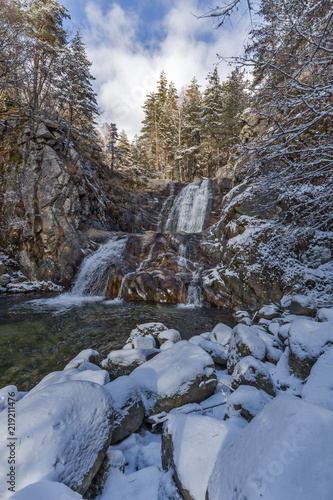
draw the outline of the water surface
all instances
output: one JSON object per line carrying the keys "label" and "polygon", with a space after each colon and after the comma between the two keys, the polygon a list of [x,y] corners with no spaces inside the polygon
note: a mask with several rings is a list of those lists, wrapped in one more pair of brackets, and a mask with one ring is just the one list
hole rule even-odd
{"label": "water surface", "polygon": [[192,308],[153,304],[106,300],[99,297],[76,297],[70,294],[64,294],[55,296],[28,295],[0,295],[0,387],[10,384],[16,385],[20,391],[29,390],[49,372],[63,369],[67,362],[83,349],[88,348],[97,349],[104,358],[113,349],[119,349],[124,345],[131,330],[139,324],[159,320],[169,328],[174,328],[180,331],[183,338],[187,339],[194,335],[211,330],[217,323],[223,322],[233,326],[233,319],[230,311],[210,307]]}

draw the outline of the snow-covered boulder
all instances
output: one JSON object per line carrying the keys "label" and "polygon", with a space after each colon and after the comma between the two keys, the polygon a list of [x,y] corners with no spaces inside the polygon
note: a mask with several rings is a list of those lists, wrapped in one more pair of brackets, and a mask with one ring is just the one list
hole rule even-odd
{"label": "snow-covered boulder", "polygon": [[233,389],[237,389],[240,385],[249,385],[254,387],[259,390],[261,389],[270,395],[275,396],[276,392],[276,389],[269,373],[264,363],[256,359],[252,356],[247,356],[239,361],[235,367],[232,377],[231,384]]}
{"label": "snow-covered boulder", "polygon": [[317,306],[313,299],[309,297],[302,295],[294,295],[290,296],[286,296],[281,299],[281,307],[289,309],[290,314],[294,315],[307,316],[314,317],[317,312]]}
{"label": "snow-covered boulder", "polygon": [[110,380],[109,374],[108,372],[93,364],[88,362],[84,362],[77,367],[79,368],[70,368],[60,371],[52,372],[43,378],[30,392],[31,394],[44,388],[44,387],[65,382],[78,381],[86,381],[96,383],[100,385],[106,385]]}
{"label": "snow-covered boulder", "polygon": [[333,308],[322,308],[318,310],[316,318],[321,322],[329,321],[333,321]]}
{"label": "snow-covered boulder", "polygon": [[175,481],[183,498],[187,500],[204,500],[209,478],[212,472],[217,457],[220,450],[224,447],[240,432],[241,428],[236,422],[224,422],[214,418],[204,416],[188,415],[178,415],[176,416],[170,416],[165,426],[162,441],[162,465],[165,470],[173,469]]}
{"label": "snow-covered boulder", "polygon": [[225,417],[226,419],[240,416],[250,422],[272,398],[265,391],[256,389],[255,387],[247,385],[243,385],[239,387],[232,393],[228,396],[225,411]]}
{"label": "snow-covered boulder", "polygon": [[302,318],[292,322],[289,331],[289,345],[290,349],[289,364],[292,369],[294,374],[301,379],[305,379],[310,373],[312,367],[321,354],[323,353],[327,344],[333,344],[333,321],[321,323]]}
{"label": "snow-covered boulder", "polygon": [[228,354],[228,347],[222,345],[215,341],[215,342],[205,339],[201,335],[195,336],[188,340],[195,345],[199,345],[203,349],[212,357],[214,363],[225,367],[227,366]]}
{"label": "snow-covered boulder", "polygon": [[160,351],[163,351],[168,349],[174,346],[175,343],[170,340],[166,340],[166,341],[162,343],[160,347]]}
{"label": "snow-covered boulder", "polygon": [[180,342],[182,339],[179,331],[174,329],[167,329],[158,334],[157,338],[160,346],[167,341],[170,341],[174,343]]}
{"label": "snow-covered boulder", "polygon": [[65,485],[61,483],[57,482],[49,481],[41,481],[29,485],[19,491],[12,496],[10,500],[82,500],[83,497],[79,494],[75,492]]}
{"label": "snow-covered boulder", "polygon": [[100,357],[98,352],[96,350],[90,349],[86,349],[82,351],[65,366],[64,370],[71,368],[77,368],[83,363],[88,362],[93,364],[98,365],[100,361]]}
{"label": "snow-covered boulder", "polygon": [[173,408],[189,403],[199,402],[210,396],[213,392],[217,384],[217,379],[212,358],[201,348],[186,341],[182,341],[167,350],[162,352],[133,371],[129,376],[140,386],[147,415],[164,411],[169,411]]}
{"label": "snow-covered boulder", "polygon": [[274,304],[264,305],[258,312],[259,317],[264,319],[267,320],[271,320],[276,318],[280,316],[280,311],[278,307]]}
{"label": "snow-covered boulder", "polygon": [[[85,493],[102,462],[111,440],[113,416],[113,407],[111,395],[101,385],[83,381],[73,381],[48,385],[33,393],[27,395],[16,404],[16,413],[17,417],[16,428],[18,468],[19,472],[16,479],[16,487],[17,491],[32,483],[43,480],[57,481],[65,484],[82,495]],[[0,498],[6,500],[9,496],[6,480],[8,472],[8,464],[7,413],[2,411],[0,419]]]}
{"label": "snow-covered boulder", "polygon": [[157,322],[151,322],[149,323],[141,324],[131,331],[129,337],[127,341],[127,343],[131,343],[134,339],[134,338],[139,337],[151,336],[155,338],[162,332],[168,330],[168,329],[163,323]]}
{"label": "snow-covered boulder", "polygon": [[316,499],[331,500],[333,488],[333,477],[332,473],[333,461],[332,447],[333,437],[333,412],[306,402],[294,396],[281,395],[271,401],[263,409],[219,454],[209,481],[207,492],[207,500],[281,500],[311,500]]}
{"label": "snow-covered boulder", "polygon": [[105,386],[112,396],[114,409],[114,421],[112,437],[112,443],[118,442],[137,430],[141,425],[143,421],[145,413],[145,409],[143,404],[140,390],[136,383],[128,376],[122,376]]}
{"label": "snow-covered boulder", "polygon": [[128,375],[136,368],[141,365],[154,356],[160,352],[156,349],[135,349],[130,348],[126,349],[117,350],[110,352],[107,358],[101,362],[101,366],[107,370],[110,375],[110,379],[113,380],[121,376]]}
{"label": "snow-covered boulder", "polygon": [[8,407],[9,397],[9,392],[11,395],[11,399],[14,399],[16,402],[19,398],[19,394],[16,386],[12,385],[11,385],[1,388],[0,391],[0,412],[4,410],[4,409]]}
{"label": "snow-covered boulder", "polygon": [[134,349],[139,349],[152,350],[156,348],[156,343],[154,337],[151,335],[147,335],[145,336],[139,336],[134,338],[131,344]]}
{"label": "snow-covered boulder", "polygon": [[230,341],[228,353],[228,372],[231,376],[236,365],[240,359],[246,356],[252,356],[261,361],[265,359],[266,351],[266,344],[259,336],[256,328],[240,324],[235,327]]}
{"label": "snow-covered boulder", "polygon": [[267,350],[266,353],[266,358],[270,363],[277,364],[280,359],[282,355],[283,351],[274,346],[270,344],[266,343]]}
{"label": "snow-covered boulder", "polygon": [[333,411],[333,349],[331,346],[328,351],[321,355],[312,368],[308,379],[303,387],[301,396],[309,402],[324,407]]}
{"label": "snow-covered boulder", "polygon": [[208,340],[215,341],[225,346],[229,344],[232,334],[232,330],[229,326],[222,323],[218,323],[209,335]]}

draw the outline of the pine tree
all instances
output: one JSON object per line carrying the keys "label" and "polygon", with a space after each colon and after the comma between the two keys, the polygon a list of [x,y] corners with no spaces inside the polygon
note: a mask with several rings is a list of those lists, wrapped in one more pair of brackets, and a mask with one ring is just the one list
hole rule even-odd
{"label": "pine tree", "polygon": [[71,42],[69,47],[64,50],[60,59],[61,76],[56,75],[54,82],[56,89],[54,94],[66,116],[68,124],[68,130],[64,154],[67,155],[72,129],[88,138],[93,133],[94,120],[98,113],[96,95],[92,87],[91,80],[94,79],[90,72],[90,68],[91,64],[86,57],[85,48],[78,30],[76,34]]}
{"label": "pine tree", "polygon": [[197,175],[201,175],[200,167],[201,131],[202,97],[199,84],[194,77],[185,92],[182,107],[182,122],[181,143],[180,156],[186,167],[186,175],[189,180],[191,180]]}

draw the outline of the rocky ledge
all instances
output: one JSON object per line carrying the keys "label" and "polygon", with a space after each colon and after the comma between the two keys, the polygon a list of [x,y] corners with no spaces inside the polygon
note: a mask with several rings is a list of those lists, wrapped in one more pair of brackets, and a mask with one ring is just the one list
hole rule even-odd
{"label": "rocky ledge", "polygon": [[8,449],[7,445],[8,395],[15,399],[18,422],[16,437],[21,444],[18,458],[19,474],[15,481],[16,493],[10,498],[24,500],[35,498],[57,500],[63,495],[70,499],[86,498],[104,500],[130,500],[134,498],[154,500],[219,500],[234,499],[299,500],[318,498],[330,500],[333,487],[332,475],[333,403],[332,393],[333,329],[333,309],[317,307],[310,299],[299,295],[283,297],[281,303],[265,305],[253,316],[244,310],[236,313],[237,326],[233,329],[221,323],[212,330],[184,341],[179,332],[159,323],[146,323],[132,331],[123,349],[111,352],[102,362],[96,350],[84,350],[61,371],[51,373],[28,393],[20,393],[15,386],[4,387],[0,393],[1,442],[0,449],[1,496],[5,499],[12,496],[6,485]]}

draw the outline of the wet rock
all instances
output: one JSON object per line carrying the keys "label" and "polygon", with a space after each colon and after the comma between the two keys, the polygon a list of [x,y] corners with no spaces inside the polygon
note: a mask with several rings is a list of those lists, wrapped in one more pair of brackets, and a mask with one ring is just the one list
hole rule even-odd
{"label": "wet rock", "polygon": [[233,372],[231,384],[233,389],[236,389],[242,385],[249,385],[254,387],[259,390],[262,390],[274,397],[276,393],[276,389],[271,377],[267,369],[263,363],[251,356],[246,356],[237,363]]}
{"label": "wet rock", "polygon": [[145,409],[143,404],[140,390],[136,383],[128,377],[122,376],[105,386],[105,389],[109,391],[112,397],[114,410],[114,423],[111,443],[115,443],[125,438],[138,430],[142,423],[145,415]]}

